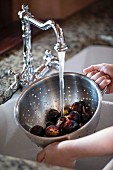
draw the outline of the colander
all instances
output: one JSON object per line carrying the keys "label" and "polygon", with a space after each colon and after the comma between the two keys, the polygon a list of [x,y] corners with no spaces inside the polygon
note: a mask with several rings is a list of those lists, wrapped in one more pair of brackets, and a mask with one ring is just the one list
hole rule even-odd
{"label": "colander", "polygon": [[44,147],[51,143],[68,139],[74,139],[82,137],[90,134],[94,132],[98,123],[99,119],[102,100],[102,94],[99,88],[94,81],[85,76],[81,74],[68,72],[64,72],[64,106],[69,105],[75,102],[80,101],[84,101],[86,105],[86,109],[92,114],[92,118],[83,126],[79,129],[69,134],[57,137],[42,137],[34,135],[29,132],[32,127],[37,124],[42,126],[45,127],[45,117],[47,112],[45,112],[51,108],[56,109],[60,112],[60,99],[59,78],[59,74],[55,74],[51,76],[43,78],[39,80],[34,82],[25,89],[21,94],[18,99],[14,109],[15,118],[17,123],[25,133],[31,140],[33,142],[39,146]]}

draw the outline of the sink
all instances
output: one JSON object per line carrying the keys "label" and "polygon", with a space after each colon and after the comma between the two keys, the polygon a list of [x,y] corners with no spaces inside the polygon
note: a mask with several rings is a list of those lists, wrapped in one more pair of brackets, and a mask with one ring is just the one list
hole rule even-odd
{"label": "sink", "polygon": [[21,130],[17,125],[14,118],[14,106],[19,95],[19,92],[13,96],[11,100],[8,101],[4,104],[0,106],[0,141],[0,154],[22,158],[31,160],[35,160],[36,156],[36,154],[40,149],[33,143],[27,137]]}
{"label": "sink", "polygon": [[[96,64],[105,63],[109,63],[113,64],[113,48],[109,47],[97,46],[90,46],[86,48],[79,53],[77,54],[67,61],[66,60],[65,67],[65,71],[70,72],[70,71],[79,73],[83,74],[83,69],[91,65]],[[113,94],[107,94],[103,96],[103,100],[113,101]]]}
{"label": "sink", "polygon": [[[12,99],[11,99],[4,104],[0,105],[0,154],[7,155],[30,160],[35,160],[37,152],[38,152],[42,149],[38,147],[33,143],[28,138],[19,128],[16,123],[14,117],[14,106],[18,97],[20,93],[18,91],[17,93],[13,95]],[[104,62],[111,63],[113,64],[113,48],[104,47],[96,46],[90,46],[92,47],[88,47],[77,54],[70,59],[66,61],[65,66],[65,71],[83,73],[82,70],[86,67],[92,65],[90,64],[95,64]],[[104,95],[103,98],[101,113],[100,120],[97,129],[98,130],[108,127],[113,125],[113,112],[112,114],[113,106],[113,95]],[[78,161],[77,162],[76,167],[77,165],[77,170],[88,169],[86,170],[94,169],[99,170],[103,168],[109,161],[112,157],[104,157],[102,158],[91,158],[85,159]]]}

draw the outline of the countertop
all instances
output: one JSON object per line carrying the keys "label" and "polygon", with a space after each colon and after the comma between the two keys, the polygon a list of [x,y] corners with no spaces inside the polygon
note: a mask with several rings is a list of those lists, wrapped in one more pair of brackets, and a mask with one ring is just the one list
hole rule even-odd
{"label": "countertop", "polygon": [[60,169],[64,170],[68,170],[70,169],[58,167],[57,166],[55,167],[56,166],[52,167],[48,166],[42,163],[39,163],[28,160],[16,158],[14,158],[10,156],[6,156],[0,155],[0,169],[3,170],[51,170],[49,169],[56,170],[62,170]]}
{"label": "countertop", "polygon": [[[66,60],[67,60],[77,53],[79,52],[86,47],[92,45],[94,45],[113,46],[113,1],[111,0],[100,0],[98,1],[81,11],[68,18],[60,24],[63,30],[65,37],[65,41],[69,48],[66,54]],[[19,47],[12,50],[6,54],[2,55],[0,59],[0,104],[2,104],[6,102],[9,98],[8,94],[6,92],[7,89],[11,83],[13,79],[12,77],[8,77],[7,70],[11,69],[15,72],[19,72],[21,71],[23,66],[22,61],[22,46],[19,46]],[[48,30],[50,31],[44,31],[41,35],[37,35],[32,41],[33,60],[33,64],[35,67],[40,66],[41,63],[43,63],[43,58],[44,52],[46,49],[50,49],[54,54],[54,52],[53,48],[56,42],[55,36],[53,30]],[[15,168],[15,170],[20,168],[21,167],[24,169],[48,169],[48,167],[44,165],[37,166],[35,162],[25,163],[28,162],[23,160],[17,159],[12,157],[12,158],[6,156],[0,155],[0,169],[3,169],[2,170]],[[57,169],[61,169],[59,166]]]}

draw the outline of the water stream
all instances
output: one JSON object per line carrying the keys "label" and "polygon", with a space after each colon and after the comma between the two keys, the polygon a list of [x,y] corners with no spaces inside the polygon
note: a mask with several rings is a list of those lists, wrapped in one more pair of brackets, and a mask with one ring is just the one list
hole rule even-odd
{"label": "water stream", "polygon": [[58,52],[59,64],[59,79],[60,93],[60,102],[61,116],[63,116],[64,110],[64,69],[65,55],[65,51],[61,52]]}

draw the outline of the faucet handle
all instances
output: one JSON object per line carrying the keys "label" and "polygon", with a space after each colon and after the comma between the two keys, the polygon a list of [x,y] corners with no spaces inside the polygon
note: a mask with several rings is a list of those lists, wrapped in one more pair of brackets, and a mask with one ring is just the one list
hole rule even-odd
{"label": "faucet handle", "polygon": [[47,50],[46,49],[45,54],[43,58],[45,61],[49,63],[53,61],[54,60],[58,61],[58,57],[56,57],[56,56],[52,54],[51,50]]}
{"label": "faucet handle", "polygon": [[[25,18],[28,17],[28,18],[31,17],[33,18],[34,16],[29,12],[29,8],[28,5],[23,4],[22,7],[22,11],[19,11],[18,14],[21,20],[24,16]],[[28,19],[27,18],[27,20],[28,20]]]}
{"label": "faucet handle", "polygon": [[46,50],[45,53],[44,57],[42,58],[47,62],[44,64],[50,68],[56,68],[54,69],[59,70],[59,62],[58,57],[52,54],[51,50]]}
{"label": "faucet handle", "polygon": [[52,57],[53,57],[51,50],[47,50],[46,49],[45,54],[43,58],[44,60],[49,62],[49,60],[50,62]]}
{"label": "faucet handle", "polygon": [[27,12],[28,12],[29,8],[28,5],[22,4],[22,10],[23,10]]}

